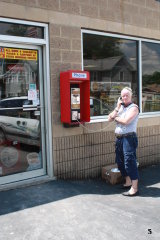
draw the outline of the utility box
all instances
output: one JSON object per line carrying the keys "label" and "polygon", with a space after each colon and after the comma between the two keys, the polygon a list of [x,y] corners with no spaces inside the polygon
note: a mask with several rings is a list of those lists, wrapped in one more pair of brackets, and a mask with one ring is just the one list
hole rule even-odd
{"label": "utility box", "polygon": [[60,73],[60,89],[61,111],[61,122],[70,126],[78,125],[85,122],[90,122],[90,76],[89,72],[85,71],[73,70],[68,70],[68,71]]}

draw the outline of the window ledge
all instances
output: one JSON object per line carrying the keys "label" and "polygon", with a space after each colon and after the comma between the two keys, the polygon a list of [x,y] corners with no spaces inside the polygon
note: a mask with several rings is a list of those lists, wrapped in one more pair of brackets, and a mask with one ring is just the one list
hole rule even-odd
{"label": "window ledge", "polygon": [[[90,122],[88,123],[92,123],[90,124],[95,123],[108,122],[108,117],[107,116],[105,117],[101,117],[91,118]],[[140,114],[139,117],[140,119],[147,118],[156,117],[160,117],[160,112],[156,113],[148,113]]]}

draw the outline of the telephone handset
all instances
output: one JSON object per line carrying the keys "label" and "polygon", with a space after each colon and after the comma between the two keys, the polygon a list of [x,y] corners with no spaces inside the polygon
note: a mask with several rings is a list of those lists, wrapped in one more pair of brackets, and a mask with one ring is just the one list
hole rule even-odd
{"label": "telephone handset", "polygon": [[[123,101],[122,101],[121,105],[125,105]],[[122,100],[122,97],[118,98],[121,100]]]}

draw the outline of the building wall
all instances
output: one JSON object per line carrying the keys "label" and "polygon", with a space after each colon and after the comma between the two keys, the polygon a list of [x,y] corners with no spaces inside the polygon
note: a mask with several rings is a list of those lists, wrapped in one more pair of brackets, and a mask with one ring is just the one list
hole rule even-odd
{"label": "building wall", "polygon": [[[44,22],[49,24],[50,44],[50,65],[51,87],[52,116],[53,136],[53,150],[54,172],[55,176],[62,178],[70,178],[95,177],[100,175],[101,167],[114,162],[114,123],[103,122],[99,123],[91,123],[75,128],[64,128],[60,121],[60,105],[59,82],[59,75],[61,71],[72,69],[82,69],[81,40],[81,29],[90,29],[100,31],[109,32],[147,38],[160,40],[160,2],[155,0],[62,0],[0,0],[0,16],[25,20]],[[152,117],[140,118],[138,125],[139,146],[138,151],[138,158],[141,165],[151,164],[160,161],[159,159],[160,117]],[[99,129],[105,129],[102,131]]]}
{"label": "building wall", "polygon": [[[101,168],[103,166],[115,163],[115,140],[114,131],[106,131],[91,133],[87,133],[79,135],[59,137],[55,138],[54,150],[55,164],[55,174],[60,178],[78,178],[99,177],[101,173]],[[160,124],[156,125],[156,120],[152,123],[147,120],[145,125],[143,128],[143,119],[140,119],[137,133],[138,137],[139,146],[137,152],[137,157],[140,167],[142,167],[153,164],[156,164],[160,162]]]}

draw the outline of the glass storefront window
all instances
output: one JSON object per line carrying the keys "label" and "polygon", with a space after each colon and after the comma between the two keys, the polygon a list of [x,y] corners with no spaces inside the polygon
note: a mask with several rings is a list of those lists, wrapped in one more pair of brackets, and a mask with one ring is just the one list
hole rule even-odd
{"label": "glass storefront window", "polygon": [[145,112],[151,112],[160,111],[160,61],[160,45],[156,43],[154,43],[142,42],[142,111]]}
{"label": "glass storefront window", "polygon": [[0,47],[0,176],[3,176],[39,169],[43,167],[42,160],[41,131],[41,124],[40,91],[39,68],[39,50],[35,49],[4,47]]}
{"label": "glass storefront window", "polygon": [[43,39],[44,37],[44,31],[43,27],[32,26],[30,25],[25,25],[12,23],[0,22],[0,35],[4,35],[17,36],[23,37],[36,38]]}
{"label": "glass storefront window", "polygon": [[90,84],[91,108],[91,116],[95,116],[108,115],[111,110],[113,109],[116,104],[117,100],[120,95],[121,89],[126,86],[131,87],[133,91],[133,96],[134,102],[138,104],[138,88],[137,55],[137,41],[106,36],[96,35],[85,33],[83,33],[83,56],[84,70],[89,71],[90,73]]}

